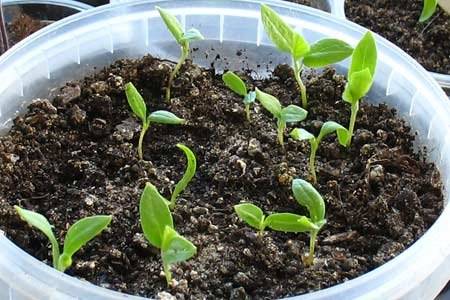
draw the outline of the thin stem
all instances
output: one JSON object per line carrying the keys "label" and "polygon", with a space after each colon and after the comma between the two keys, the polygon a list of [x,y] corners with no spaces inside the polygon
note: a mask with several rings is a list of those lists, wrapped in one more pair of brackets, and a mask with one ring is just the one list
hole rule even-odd
{"label": "thin stem", "polygon": [[248,122],[251,122],[250,115],[250,106],[249,104],[245,104],[245,109],[246,117]]}
{"label": "thin stem", "polygon": [[319,145],[315,142],[311,142],[311,151],[309,161],[309,165],[310,173],[312,181],[314,184],[317,183],[316,171],[315,168],[316,168],[315,163],[316,153],[318,146]]}
{"label": "thin stem", "polygon": [[302,107],[306,109],[307,107],[307,101],[306,88],[301,79],[301,75],[302,65],[293,59],[292,58],[293,63],[294,75],[300,90],[301,97]]}
{"label": "thin stem", "polygon": [[318,231],[312,231],[310,234],[310,241],[309,252],[308,256],[305,260],[306,265],[310,266],[313,265],[314,261],[315,244]]}
{"label": "thin stem", "polygon": [[181,67],[185,61],[189,54],[189,43],[184,43],[181,47],[181,49],[182,53],[179,61],[170,75],[167,88],[166,91],[166,102],[169,102],[171,98],[171,87],[174,79]]}
{"label": "thin stem", "polygon": [[352,138],[355,124],[358,110],[359,110],[359,101],[356,101],[354,105],[353,103],[351,106],[351,114],[349,126],[349,137],[347,143],[347,147],[349,147],[351,143]]}
{"label": "thin stem", "polygon": [[280,120],[277,120],[277,135],[279,144],[281,145],[284,150],[284,131],[286,127],[286,123]]}
{"label": "thin stem", "polygon": [[172,275],[170,269],[170,265],[164,262],[163,263],[163,268],[165,275],[168,287],[169,285],[170,287],[170,283],[172,279]]}
{"label": "thin stem", "polygon": [[143,160],[143,141],[147,130],[148,130],[150,123],[148,121],[144,123],[141,130],[138,145],[138,155],[140,160]]}

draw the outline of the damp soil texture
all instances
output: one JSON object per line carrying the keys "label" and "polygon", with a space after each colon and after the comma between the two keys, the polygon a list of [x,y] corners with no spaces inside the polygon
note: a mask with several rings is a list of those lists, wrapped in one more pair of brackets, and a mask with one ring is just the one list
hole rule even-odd
{"label": "damp soil texture", "polygon": [[[424,156],[413,152],[414,134],[405,122],[397,116],[395,110],[384,105],[373,106],[363,101],[357,121],[357,128],[351,149],[340,148],[333,135],[323,141],[318,152],[318,189],[326,201],[328,222],[319,235],[315,264],[311,268],[303,265],[301,257],[308,249],[308,235],[268,231],[261,239],[234,214],[233,205],[246,201],[256,204],[266,212],[289,212],[308,214],[292,197],[290,185],[293,178],[307,178],[308,143],[292,141],[286,134],[285,151],[276,143],[275,120],[258,104],[253,107],[251,125],[246,121],[241,98],[227,89],[213,70],[202,69],[188,62],[174,83],[172,103],[167,104],[161,99],[172,63],[144,56],[144,59],[119,61],[83,81],[70,83],[54,92],[54,98],[34,100],[25,115],[15,118],[11,131],[0,139],[0,227],[19,247],[50,265],[51,257],[48,241],[41,233],[28,227],[15,213],[13,204],[45,214],[54,226],[57,236],[62,239],[70,224],[83,217],[98,214],[113,214],[113,220],[110,227],[75,255],[73,265],[66,273],[100,286],[127,293],[149,297],[171,294],[180,299],[271,299],[301,294],[329,287],[361,275],[385,263],[406,249],[431,226],[443,209],[442,183],[435,165],[426,162]],[[185,158],[175,143],[185,143],[196,153],[199,162],[196,176],[179,200],[173,215],[176,229],[196,245],[199,252],[192,259],[173,268],[174,284],[169,289],[163,276],[159,252],[146,242],[139,224],[138,202],[146,181],[152,182],[167,197],[185,169]],[[348,124],[349,106],[340,99],[346,80],[330,68],[321,73],[305,75],[309,98],[309,117],[297,125],[317,134],[323,121],[332,120]],[[130,112],[122,87],[131,80],[142,93],[150,110],[166,109],[189,121],[183,126],[155,125],[150,128],[144,143],[145,162],[138,161],[136,153],[139,125]],[[242,74],[249,85],[275,95],[284,105],[300,102],[296,86],[288,67],[279,65],[270,79],[254,80]]]}
{"label": "damp soil texture", "polygon": [[446,14],[439,6],[435,14],[427,22],[421,23],[418,22],[421,12],[423,4],[423,0],[345,0],[345,6],[346,16],[352,21],[357,23],[381,35],[397,45],[414,58],[423,66],[428,70],[440,73],[450,74],[450,15]]}

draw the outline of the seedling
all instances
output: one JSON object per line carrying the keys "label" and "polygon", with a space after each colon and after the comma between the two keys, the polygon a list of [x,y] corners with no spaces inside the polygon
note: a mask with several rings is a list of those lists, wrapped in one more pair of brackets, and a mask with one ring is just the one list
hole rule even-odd
{"label": "seedling", "polygon": [[156,6],[156,10],[157,9],[166,26],[173,36],[181,48],[181,56],[177,64],[174,69],[171,73],[169,78],[168,85],[166,91],[166,102],[170,101],[171,97],[171,91],[170,91],[173,81],[186,59],[189,55],[190,47],[190,42],[204,39],[201,33],[196,29],[192,28],[184,32],[182,27],[177,18],[166,10]]}
{"label": "seedling", "polygon": [[19,215],[19,216],[31,226],[36,228],[46,235],[50,242],[52,247],[52,253],[53,267],[59,271],[63,272],[72,265],[72,256],[86,244],[91,240],[98,235],[111,223],[112,216],[100,215],[88,217],[79,220],[70,227],[65,237],[63,249],[63,253],[60,255],[60,248],[57,240],[53,232],[52,227],[46,217],[38,213],[15,206],[14,207]]}
{"label": "seedling", "polygon": [[287,123],[294,123],[299,122],[303,120],[307,117],[307,111],[300,107],[295,105],[289,105],[283,108],[281,104],[278,99],[271,95],[263,92],[256,88],[256,97],[263,107],[271,113],[277,120],[277,131],[278,141],[280,145],[284,148],[284,133]]}
{"label": "seedling", "polygon": [[293,129],[290,134],[293,139],[298,140],[309,140],[311,148],[310,156],[309,161],[309,169],[311,178],[314,185],[317,181],[315,168],[316,162],[315,163],[316,153],[319,145],[323,138],[332,133],[336,131],[338,138],[339,142],[342,146],[346,146],[347,141],[348,137],[348,130],[341,125],[337,123],[332,121],[328,121],[323,124],[320,131],[319,135],[316,137],[305,129],[301,129],[297,128]]}
{"label": "seedling", "polygon": [[142,147],[143,141],[145,134],[149,128],[151,123],[168,124],[177,125],[185,123],[185,120],[178,117],[172,113],[167,111],[161,110],[155,111],[147,115],[147,109],[146,104],[143,98],[131,82],[125,85],[125,91],[126,95],[129,105],[133,112],[142,122],[142,126],[139,139],[138,146],[138,155],[140,160],[144,159],[143,158],[143,151]]}
{"label": "seedling", "polygon": [[351,115],[349,125],[349,135],[347,141],[347,146],[350,146],[356,120],[360,99],[366,95],[370,89],[373,83],[377,62],[377,50],[375,41],[371,32],[369,30],[363,37],[355,48],[354,52],[353,52],[351,65],[349,69],[347,78],[348,82],[343,93],[343,100],[351,104]]}
{"label": "seedling", "polygon": [[171,199],[169,204],[169,208],[173,210],[175,206],[177,198],[181,192],[185,189],[194,176],[196,171],[197,164],[195,154],[186,146],[182,144],[177,144],[177,147],[183,151],[186,157],[187,161],[187,166],[184,174],[180,181],[176,185],[174,190],[171,196]]}
{"label": "seedling", "polygon": [[196,254],[196,247],[188,240],[179,234],[174,228],[172,216],[168,206],[168,202],[151,183],[147,183],[141,197],[139,210],[140,214],[141,226],[145,236],[149,243],[160,250],[163,264],[163,268],[168,286],[173,278],[170,269],[172,265],[179,262],[186,261]]}
{"label": "seedling", "polygon": [[253,91],[248,92],[245,84],[233,71],[229,71],[222,75],[222,78],[227,87],[237,94],[243,97],[243,102],[245,106],[246,117],[249,122],[251,121],[250,116],[250,105],[255,102],[256,97],[256,93]]}
{"label": "seedling", "polygon": [[438,4],[439,4],[441,8],[449,14],[450,14],[450,0],[424,0],[423,5],[422,11],[419,20],[419,22],[424,22],[428,20],[435,12]]}
{"label": "seedling", "polygon": [[267,226],[275,231],[290,232],[295,233],[306,232],[310,234],[310,243],[308,255],[303,260],[306,265],[312,265],[314,262],[314,254],[317,235],[321,229],[326,224],[325,213],[325,204],[322,197],[312,185],[306,181],[299,179],[295,179],[292,183],[292,190],[295,198],[299,204],[306,207],[309,212],[309,217],[299,215],[291,213],[276,213],[265,216],[262,210],[258,207],[250,203],[245,203],[233,206],[240,219],[259,231],[260,237]]}
{"label": "seedling", "polygon": [[353,51],[352,47],[343,41],[338,39],[328,38],[320,40],[314,44],[310,45],[302,35],[297,32],[288,24],[273,10],[268,6],[262,3],[261,8],[261,17],[263,25],[267,34],[271,40],[280,51],[291,55],[295,79],[299,87],[301,96],[301,100],[303,108],[307,108],[307,100],[306,87],[302,81],[301,76],[303,65],[312,68],[320,68],[340,61],[350,56]]}

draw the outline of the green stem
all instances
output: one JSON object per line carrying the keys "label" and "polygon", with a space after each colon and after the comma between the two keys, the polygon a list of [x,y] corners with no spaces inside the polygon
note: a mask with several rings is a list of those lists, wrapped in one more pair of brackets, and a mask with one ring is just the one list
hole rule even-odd
{"label": "green stem", "polygon": [[352,138],[355,124],[358,110],[359,110],[359,101],[356,101],[355,103],[351,105],[351,114],[349,126],[349,137],[347,143],[347,147],[349,147],[351,143]]}
{"label": "green stem", "polygon": [[249,123],[250,121],[251,123],[250,114],[250,106],[249,104],[245,104],[245,107],[246,117]]}
{"label": "green stem", "polygon": [[138,155],[140,160],[143,160],[143,142],[145,134],[149,127],[150,123],[148,121],[144,123],[141,130],[138,145]]}
{"label": "green stem", "polygon": [[179,61],[172,72],[171,72],[168,83],[168,86],[166,90],[166,102],[169,102],[171,98],[171,87],[174,79],[181,67],[185,61],[189,54],[189,43],[184,43],[181,47],[182,53]]}
{"label": "green stem", "polygon": [[66,254],[64,253],[59,257],[58,262],[58,264],[57,269],[62,272],[63,272],[69,267],[72,265],[72,258]]}
{"label": "green stem", "polygon": [[165,275],[168,287],[169,285],[170,287],[170,283],[172,279],[172,275],[170,269],[170,265],[164,262],[163,263],[163,268]]}
{"label": "green stem", "polygon": [[316,143],[312,142],[311,143],[311,151],[309,161],[309,165],[310,173],[313,184],[317,183],[316,171],[315,168],[316,168],[315,163],[316,154],[318,146]]}
{"label": "green stem", "polygon": [[306,88],[301,79],[301,71],[302,67],[293,57],[293,63],[294,75],[300,90],[301,97],[302,107],[306,109],[307,107],[307,101]]}
{"label": "green stem", "polygon": [[307,258],[305,261],[305,263],[309,266],[313,265],[314,261],[315,244],[318,232],[319,231],[312,231],[310,234],[310,240],[309,253]]}
{"label": "green stem", "polygon": [[277,135],[279,144],[281,145],[284,150],[284,131],[286,127],[286,123],[280,120],[277,120]]}

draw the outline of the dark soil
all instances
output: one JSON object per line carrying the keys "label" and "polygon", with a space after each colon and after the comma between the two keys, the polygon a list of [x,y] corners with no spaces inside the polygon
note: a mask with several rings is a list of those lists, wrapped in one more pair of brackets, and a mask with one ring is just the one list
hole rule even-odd
{"label": "dark soil", "polygon": [[[442,186],[437,168],[411,149],[414,135],[406,123],[396,116],[395,110],[384,105],[375,106],[362,102],[353,144],[350,149],[340,148],[333,135],[323,141],[318,152],[318,190],[323,194],[327,207],[327,224],[319,235],[316,263],[312,268],[302,264],[301,255],[307,252],[308,238],[306,234],[289,234],[267,231],[263,238],[257,238],[255,231],[239,220],[233,212],[233,206],[241,201],[251,201],[267,211],[306,213],[293,199],[289,184],[293,178],[307,178],[308,144],[294,141],[286,137],[286,152],[276,142],[275,122],[258,104],[254,108],[251,125],[246,122],[241,99],[223,86],[220,76],[189,63],[175,82],[172,104],[166,105],[161,98],[171,63],[146,57],[141,60],[119,62],[80,83],[72,83],[57,91],[53,100],[34,100],[26,115],[16,118],[10,133],[0,139],[0,228],[24,250],[48,264],[51,260],[48,242],[41,233],[30,228],[18,218],[12,206],[17,204],[48,216],[61,240],[70,224],[82,217],[98,214],[113,214],[112,226],[75,255],[74,264],[68,273],[98,285],[123,292],[152,297],[165,290],[180,299],[271,299],[305,293],[332,286],[366,273],[396,256],[421,236],[433,223],[443,209]],[[198,159],[198,170],[193,181],[182,195],[174,213],[175,228],[197,246],[199,253],[192,259],[173,268],[175,285],[167,289],[158,251],[147,244],[139,224],[138,203],[145,181],[151,181],[167,197],[185,168],[185,158],[175,144],[180,142],[192,148]],[[310,103],[308,120],[297,125],[317,133],[323,121],[332,120],[347,124],[350,111],[340,98],[346,81],[330,68],[319,74],[310,74],[306,79]],[[139,162],[136,153],[138,123],[131,116],[123,90],[123,83],[133,81],[142,93],[151,110],[167,109],[188,120],[185,126],[152,126],[145,138],[145,162]],[[247,78],[247,82],[278,97],[285,104],[299,102],[295,83],[287,66],[279,66],[272,78],[261,82]]]}
{"label": "dark soil", "polygon": [[11,47],[33,33],[44,27],[49,24],[35,19],[23,13],[18,13],[11,22],[6,25],[8,33],[9,46]]}
{"label": "dark soil", "polygon": [[357,23],[378,33],[397,45],[414,58],[428,70],[440,73],[450,74],[450,16],[438,7],[434,16],[424,23],[419,23],[418,20],[422,10],[423,0],[346,0],[346,15],[352,21]]}

